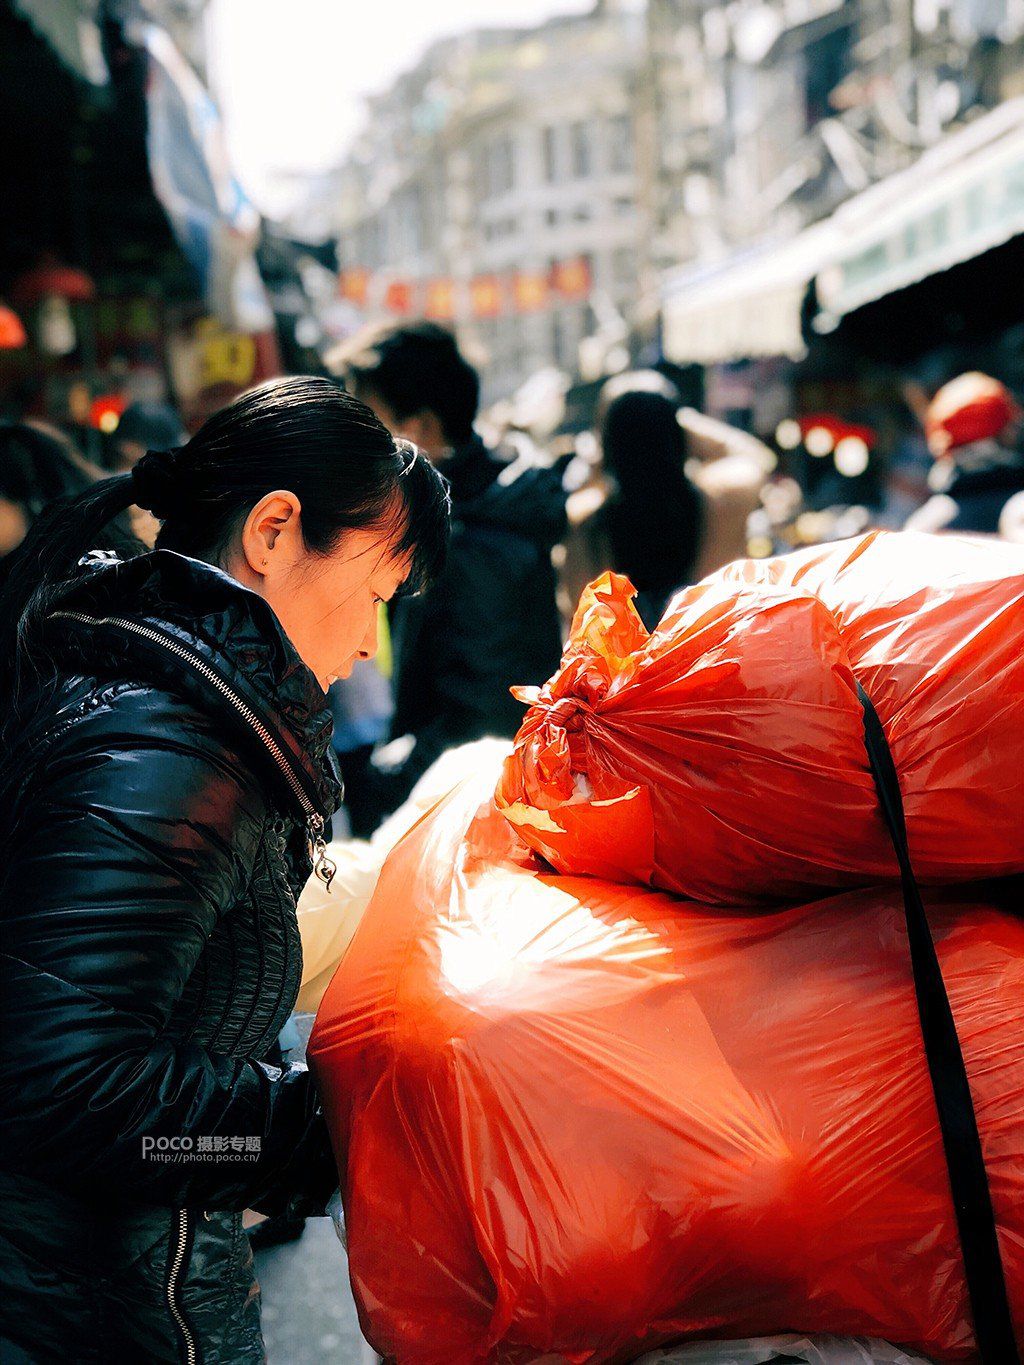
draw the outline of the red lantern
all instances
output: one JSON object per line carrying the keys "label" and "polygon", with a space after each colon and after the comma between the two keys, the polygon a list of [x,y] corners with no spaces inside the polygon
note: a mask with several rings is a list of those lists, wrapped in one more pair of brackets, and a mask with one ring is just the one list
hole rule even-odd
{"label": "red lantern", "polygon": [[471,280],[470,291],[473,313],[478,318],[494,318],[500,316],[502,309],[502,291],[500,278],[495,275],[480,275]]}
{"label": "red lantern", "polygon": [[453,279],[442,277],[428,282],[425,293],[424,314],[428,319],[436,321],[451,321],[455,315],[455,287]]}
{"label": "red lantern", "polygon": [[402,315],[408,315],[413,311],[412,286],[408,280],[394,279],[387,285],[384,298],[384,306],[387,311]]}
{"label": "red lantern", "polygon": [[568,261],[556,263],[551,272],[551,288],[564,299],[573,300],[583,300],[589,296],[591,289],[591,268],[587,258],[581,256]]}
{"label": "red lantern", "polygon": [[339,295],[358,308],[365,308],[368,297],[370,274],[367,269],[354,267],[343,270],[339,277]]}
{"label": "red lantern", "polygon": [[19,305],[31,305],[49,297],[59,297],[71,303],[86,303],[95,298],[96,288],[92,279],[82,270],[62,264],[52,254],[43,257],[37,266],[17,277],[12,288],[12,297]]}
{"label": "red lantern", "polygon": [[530,313],[542,310],[548,302],[549,286],[548,281],[544,274],[537,272],[522,272],[515,275],[512,282],[515,308],[519,313]]}
{"label": "red lantern", "polygon": [[820,430],[829,434],[834,445],[844,438],[851,437],[860,439],[869,447],[874,447],[877,441],[877,436],[874,430],[867,426],[851,422],[840,416],[832,413],[815,413],[802,416],[799,420],[800,433],[805,439],[811,430]]}
{"label": "red lantern", "polygon": [[27,343],[27,335],[19,317],[12,309],[0,304],[0,350],[10,350],[24,348]]}
{"label": "red lantern", "polygon": [[127,399],[121,394],[103,394],[92,400],[89,411],[89,424],[106,434],[114,433],[127,406]]}

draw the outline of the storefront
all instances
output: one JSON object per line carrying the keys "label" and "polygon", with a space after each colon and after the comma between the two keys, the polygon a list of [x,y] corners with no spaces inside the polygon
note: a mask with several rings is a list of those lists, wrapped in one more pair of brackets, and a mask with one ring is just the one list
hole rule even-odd
{"label": "storefront", "polygon": [[971,368],[987,370],[1024,393],[1024,99],[1015,99],[980,117],[923,154],[914,165],[850,199],[829,218],[785,242],[761,244],[712,267],[679,272],[667,281],[663,298],[664,344],[667,359],[704,364],[709,410],[744,423],[768,437],[784,404],[790,416],[821,411],[870,426],[877,433],[880,456],[888,465],[890,481],[906,481],[905,502],[918,498],[925,466],[918,414],[928,394],[953,375]]}
{"label": "storefront", "polygon": [[[244,332],[218,319],[210,298],[169,221],[167,207],[154,190],[153,142],[147,145],[147,99],[153,100],[153,55],[118,25],[90,23],[86,8],[56,3],[40,6],[21,0],[19,13],[0,7],[0,177],[6,199],[0,221],[0,304],[13,311],[24,333],[21,343],[0,348],[0,413],[41,417],[74,429],[96,457],[122,406],[133,401],[174,403],[190,426],[246,386],[280,370],[273,336]],[[101,432],[95,425],[99,410],[107,415]]]}

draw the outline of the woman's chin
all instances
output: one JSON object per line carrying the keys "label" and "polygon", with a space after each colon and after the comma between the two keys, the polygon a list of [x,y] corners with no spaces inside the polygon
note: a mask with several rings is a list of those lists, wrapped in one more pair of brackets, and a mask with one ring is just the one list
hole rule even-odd
{"label": "woman's chin", "polygon": [[326,693],[333,684],[340,680],[344,680],[350,677],[352,672],[353,664],[349,662],[320,680],[321,685]]}

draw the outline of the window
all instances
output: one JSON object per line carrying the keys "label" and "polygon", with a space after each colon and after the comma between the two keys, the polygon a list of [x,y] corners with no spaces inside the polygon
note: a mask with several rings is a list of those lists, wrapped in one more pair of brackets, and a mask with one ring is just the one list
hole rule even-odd
{"label": "window", "polygon": [[623,174],[632,172],[634,165],[634,151],[632,118],[627,114],[611,118],[608,128],[608,144],[609,170],[615,174]]}
{"label": "window", "polygon": [[497,139],[490,144],[487,161],[486,193],[488,198],[496,197],[508,193],[514,186],[514,158],[511,138],[507,135]]}
{"label": "window", "polygon": [[574,178],[581,179],[590,176],[592,168],[590,131],[586,123],[578,122],[571,125],[570,133],[572,173]]}
{"label": "window", "polygon": [[558,178],[558,144],[557,129],[551,126],[543,128],[542,141],[542,150],[544,178],[547,183],[554,183]]}
{"label": "window", "polygon": [[545,214],[545,222],[548,227],[556,227],[559,221],[559,215],[557,209],[549,208]]}
{"label": "window", "polygon": [[589,222],[592,217],[591,208],[587,205],[578,205],[573,212],[573,220],[576,222]]}
{"label": "window", "polygon": [[487,234],[488,240],[500,240],[517,236],[519,229],[519,220],[513,216],[496,220],[490,225]]}

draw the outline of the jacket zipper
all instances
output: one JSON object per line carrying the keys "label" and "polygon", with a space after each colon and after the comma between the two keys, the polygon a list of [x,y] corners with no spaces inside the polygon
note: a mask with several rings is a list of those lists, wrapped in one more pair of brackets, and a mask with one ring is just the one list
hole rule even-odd
{"label": "jacket zipper", "polygon": [[179,1209],[177,1213],[176,1231],[172,1231],[172,1237],[176,1235],[166,1285],[166,1297],[170,1311],[183,1340],[186,1365],[198,1365],[198,1355],[196,1341],[178,1299],[178,1282],[186,1255],[189,1234],[188,1213],[186,1209]]}
{"label": "jacket zipper", "polygon": [[113,626],[157,644],[188,664],[210,682],[233,707],[261,742],[287,781],[304,814],[315,875],[329,889],[338,868],[326,851],[325,822],[306,794],[284,752],[271,733],[251,708],[212,667],[191,650],[159,631],[125,618],[109,617],[96,618],[80,612],[59,611],[52,614],[50,620],[64,619],[95,626]]}

